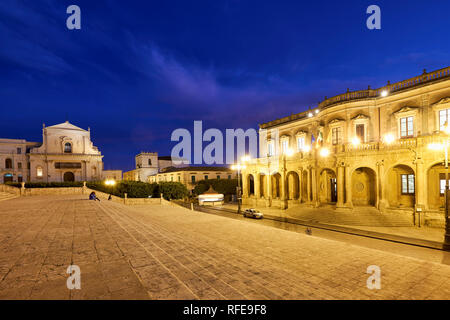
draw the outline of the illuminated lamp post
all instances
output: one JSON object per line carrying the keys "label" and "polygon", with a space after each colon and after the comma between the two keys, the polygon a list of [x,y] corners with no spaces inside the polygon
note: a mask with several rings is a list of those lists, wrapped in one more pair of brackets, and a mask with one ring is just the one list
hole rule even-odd
{"label": "illuminated lamp post", "polygon": [[245,169],[246,167],[245,165],[241,165],[240,163],[237,164],[232,166],[231,169],[237,171],[238,184],[237,191],[238,209],[237,213],[240,214],[241,212],[241,207],[242,193],[240,181],[240,176],[241,170]]}

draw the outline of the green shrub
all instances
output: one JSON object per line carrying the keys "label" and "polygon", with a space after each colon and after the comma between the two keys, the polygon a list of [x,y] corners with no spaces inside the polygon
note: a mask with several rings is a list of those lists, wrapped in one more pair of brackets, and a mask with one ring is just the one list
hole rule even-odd
{"label": "green shrub", "polygon": [[168,200],[177,199],[182,199],[186,197],[189,193],[185,185],[179,182],[160,182],[158,186],[158,192],[163,194],[164,199]]}
{"label": "green shrub", "polygon": [[159,193],[157,189],[158,187],[156,183],[151,184],[149,183],[133,181],[123,181],[119,182],[114,186],[109,186],[105,185],[103,181],[97,181],[95,182],[88,182],[87,187],[98,191],[114,195],[120,197],[124,197],[126,192],[128,198],[147,198],[150,196],[159,198]]}
{"label": "green shrub", "polygon": [[[81,187],[83,186],[83,182],[26,182],[25,184],[25,188],[53,188],[72,187]],[[21,187],[21,183],[5,183],[8,185],[16,187]]]}
{"label": "green shrub", "polygon": [[21,183],[11,182],[6,182],[5,185],[6,185],[14,187],[21,188]]}
{"label": "green shrub", "polygon": [[197,182],[193,192],[195,195],[199,195],[205,192],[212,186],[214,190],[221,194],[227,195],[231,195],[236,194],[237,183],[237,179],[209,179],[207,180],[202,180]]}

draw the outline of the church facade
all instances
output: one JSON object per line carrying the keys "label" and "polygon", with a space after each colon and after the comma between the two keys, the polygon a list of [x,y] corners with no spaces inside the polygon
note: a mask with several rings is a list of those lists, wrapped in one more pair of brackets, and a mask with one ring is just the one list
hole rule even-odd
{"label": "church facade", "polygon": [[444,220],[444,196],[446,181],[445,150],[450,144],[449,126],[450,114],[450,67],[429,73],[425,71],[419,76],[378,88],[344,93],[321,102],[317,108],[268,122],[260,125],[260,157],[249,161],[243,171],[243,203],[252,206],[286,208],[304,205],[318,207],[325,205],[344,210],[351,210],[358,207],[374,207],[382,213],[403,214],[409,215],[414,221],[432,225],[442,225]]}
{"label": "church facade", "polygon": [[90,131],[82,129],[68,122],[48,127],[43,126],[43,143],[28,142],[24,140],[8,139],[0,139],[0,178],[2,183],[9,182],[55,182],[78,181],[92,181],[102,179],[103,171],[103,156],[91,140]]}

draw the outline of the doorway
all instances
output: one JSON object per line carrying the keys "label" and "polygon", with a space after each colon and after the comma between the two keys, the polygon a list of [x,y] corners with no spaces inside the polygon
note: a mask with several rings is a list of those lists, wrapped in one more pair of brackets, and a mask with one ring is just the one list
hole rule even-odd
{"label": "doorway", "polygon": [[75,181],[75,177],[73,173],[71,172],[65,172],[63,178],[64,182],[73,182]]}
{"label": "doorway", "polygon": [[330,181],[331,200],[331,202],[337,202],[337,182],[336,178],[331,178]]}

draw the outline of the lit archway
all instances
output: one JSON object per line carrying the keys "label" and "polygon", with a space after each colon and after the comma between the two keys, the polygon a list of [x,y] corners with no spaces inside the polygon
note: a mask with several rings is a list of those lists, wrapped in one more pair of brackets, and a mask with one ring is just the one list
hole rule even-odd
{"label": "lit archway", "polygon": [[6,173],[3,177],[3,183],[12,182],[13,182],[13,175],[8,173],[7,175]]}
{"label": "lit archway", "polygon": [[271,188],[272,186],[272,198],[276,199],[281,197],[281,175],[278,173],[272,175]]}
{"label": "lit archway", "polygon": [[319,201],[323,203],[333,203],[337,202],[337,187],[336,174],[332,169],[326,168],[321,171],[319,178]]}
{"label": "lit archway", "polygon": [[300,182],[298,173],[294,171],[289,171],[286,177],[287,196],[289,200],[295,200],[299,199],[299,194],[300,194],[299,190],[299,186]]}
{"label": "lit archway", "polygon": [[442,162],[440,162],[433,165],[428,169],[427,174],[427,192],[428,206],[430,210],[444,210],[445,206],[445,196],[446,174],[446,170]]}
{"label": "lit archway", "polygon": [[416,193],[415,175],[414,171],[411,167],[407,165],[400,164],[393,167],[387,172],[385,185],[386,191],[386,196],[389,206],[395,208],[413,208],[415,204],[415,191]]}
{"label": "lit archway", "polygon": [[376,206],[376,174],[374,170],[367,167],[360,167],[353,171],[351,180],[352,184],[352,201],[353,205],[360,206]]}

